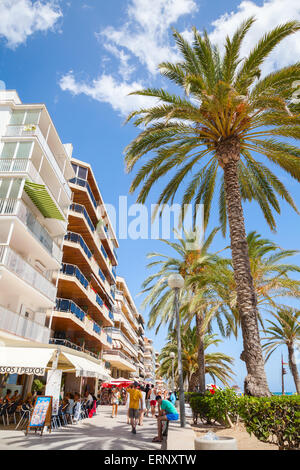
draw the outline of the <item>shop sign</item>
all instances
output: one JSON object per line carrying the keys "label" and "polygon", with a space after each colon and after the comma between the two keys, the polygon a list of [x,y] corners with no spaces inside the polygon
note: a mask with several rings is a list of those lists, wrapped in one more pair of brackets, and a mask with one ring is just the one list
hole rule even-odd
{"label": "shop sign", "polygon": [[45,372],[45,368],[24,367],[16,367],[4,366],[0,366],[0,374],[15,374],[22,375],[24,374],[29,375],[44,376],[46,371]]}

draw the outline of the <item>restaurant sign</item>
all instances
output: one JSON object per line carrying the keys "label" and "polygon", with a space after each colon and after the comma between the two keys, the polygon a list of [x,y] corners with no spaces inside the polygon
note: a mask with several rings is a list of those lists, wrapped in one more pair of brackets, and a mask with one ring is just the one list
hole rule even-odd
{"label": "restaurant sign", "polygon": [[4,366],[0,366],[0,374],[16,374],[20,375],[24,374],[29,375],[44,376],[46,371],[45,372],[45,368],[24,367],[16,367]]}

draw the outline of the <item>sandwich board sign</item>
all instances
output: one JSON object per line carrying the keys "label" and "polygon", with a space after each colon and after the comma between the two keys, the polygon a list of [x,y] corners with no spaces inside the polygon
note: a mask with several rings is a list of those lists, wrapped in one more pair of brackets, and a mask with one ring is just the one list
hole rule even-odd
{"label": "sandwich board sign", "polygon": [[26,431],[26,436],[30,430],[34,430],[35,432],[40,431],[42,436],[43,432],[46,425],[51,433],[52,402],[52,396],[38,396],[36,399],[33,411]]}

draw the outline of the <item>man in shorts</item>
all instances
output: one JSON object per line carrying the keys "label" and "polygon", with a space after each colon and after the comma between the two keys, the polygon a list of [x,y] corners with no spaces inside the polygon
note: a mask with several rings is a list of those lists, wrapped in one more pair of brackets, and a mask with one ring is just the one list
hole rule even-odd
{"label": "man in shorts", "polygon": [[127,392],[129,396],[129,416],[132,428],[132,433],[136,435],[136,428],[139,417],[139,411],[143,406],[143,399],[141,391],[137,389],[138,385],[135,381],[131,388],[127,388]]}
{"label": "man in shorts", "polygon": [[169,401],[167,400],[163,400],[161,396],[159,394],[156,398],[156,400],[160,408],[159,415],[157,418],[158,437],[157,435],[152,441],[153,442],[162,442],[162,425],[164,421],[176,421],[179,419],[179,415],[177,410],[173,404]]}

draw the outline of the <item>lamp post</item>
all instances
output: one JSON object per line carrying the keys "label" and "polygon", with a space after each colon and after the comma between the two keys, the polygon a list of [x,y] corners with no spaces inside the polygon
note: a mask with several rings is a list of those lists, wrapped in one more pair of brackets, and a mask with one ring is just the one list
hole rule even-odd
{"label": "lamp post", "polygon": [[174,365],[175,353],[173,352],[171,352],[170,355],[172,362],[172,391],[173,393],[175,389],[174,378]]}
{"label": "lamp post", "polygon": [[168,284],[170,288],[174,290],[175,297],[174,302],[174,308],[176,317],[177,337],[178,359],[179,390],[180,414],[180,421],[181,427],[185,427],[185,402],[184,398],[183,375],[182,364],[181,341],[181,335],[179,311],[179,293],[180,289],[184,286],[184,281],[183,277],[179,274],[171,274],[168,279]]}

